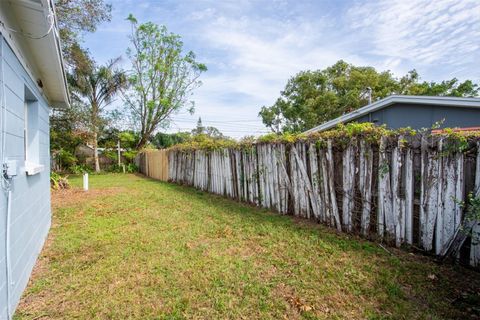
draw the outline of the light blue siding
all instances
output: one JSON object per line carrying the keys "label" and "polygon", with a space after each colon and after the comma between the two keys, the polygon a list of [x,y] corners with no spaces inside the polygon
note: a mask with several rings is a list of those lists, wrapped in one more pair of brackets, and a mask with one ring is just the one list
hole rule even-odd
{"label": "light blue siding", "polygon": [[394,129],[409,127],[415,129],[430,128],[436,123],[440,121],[445,120],[440,127],[449,128],[459,127],[463,128],[480,126],[480,108],[468,108],[430,105],[412,104],[402,104],[396,103],[353,120],[357,122],[373,122],[379,125],[385,124],[388,127]]}
{"label": "light blue siding", "polygon": [[[24,88],[25,84],[22,79],[20,74],[23,70],[21,66],[18,61],[14,61],[16,58],[12,51],[9,53],[4,51],[2,52],[3,56],[3,69],[5,82],[5,86],[11,90],[20,100],[24,100]],[[6,45],[2,47],[5,48],[8,46],[5,42],[2,42]],[[18,106],[12,106],[12,108],[16,108]],[[7,49],[10,50],[10,48]]]}
{"label": "light blue siding", "polygon": [[[3,38],[1,38],[0,47],[0,86],[1,122],[0,141],[5,137],[5,154],[1,154],[3,150],[0,146],[0,158],[3,163],[6,159],[17,160],[18,175],[13,179],[12,188],[13,195],[10,230],[10,249],[11,283],[7,284],[6,275],[6,250],[5,246],[6,238],[6,194],[2,190],[0,196],[0,319],[7,319],[7,285],[10,289],[10,311],[13,313],[28,282],[32,269],[44,243],[51,223],[49,175],[50,170],[48,104],[26,72],[15,55]],[[25,122],[25,86],[33,94],[38,102],[38,118],[35,114],[38,131],[38,162],[46,167],[45,171],[32,176],[27,176],[25,170],[24,130]]]}
{"label": "light blue siding", "polygon": [[9,87],[5,87],[5,101],[7,106],[9,106],[8,111],[16,115],[20,118],[23,119],[24,115],[23,98],[19,98]]}
{"label": "light blue siding", "polygon": [[7,110],[6,115],[6,131],[12,135],[16,136],[22,139],[23,139],[24,127],[24,119],[19,117],[11,112],[11,111]]}

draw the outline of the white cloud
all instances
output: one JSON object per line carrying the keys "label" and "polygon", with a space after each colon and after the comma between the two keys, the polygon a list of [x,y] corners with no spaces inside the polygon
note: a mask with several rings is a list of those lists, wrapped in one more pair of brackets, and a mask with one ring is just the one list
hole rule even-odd
{"label": "white cloud", "polygon": [[[382,0],[374,2],[358,2],[347,11],[346,19],[358,36],[372,46],[368,53],[395,59],[399,59],[403,62],[428,71],[432,68],[440,69],[439,64],[446,78],[449,72],[453,72],[470,64],[474,68],[480,56],[479,46],[480,28],[480,2],[475,0],[460,0],[456,1],[442,0],[431,1],[425,0]],[[478,78],[478,74],[465,74],[465,77],[473,76]]]}
{"label": "white cloud", "polygon": [[[331,4],[327,2],[259,1],[162,1],[138,2],[130,0],[115,5],[114,21],[100,29],[93,53],[100,52],[107,58],[116,52],[123,53],[127,44],[128,25],[123,19],[132,11],[140,21],[151,21],[168,26],[171,31],[181,34],[186,47],[196,52],[199,61],[207,63],[209,71],[202,76],[203,86],[196,90],[193,98],[196,102],[197,110],[194,116],[183,114],[176,117],[179,121],[177,126],[172,126],[172,131],[193,127],[199,115],[208,124],[214,125],[228,134],[237,137],[265,129],[257,117],[261,106],[273,104],[290,77],[302,70],[324,68],[342,59],[357,65],[370,65],[380,70],[390,69],[398,77],[415,67],[426,80],[437,81],[454,77],[479,80],[480,42],[480,1],[475,0],[443,1],[418,0],[340,1]],[[234,122],[253,119],[257,122]]]}
{"label": "white cloud", "polygon": [[[203,44],[213,51],[219,63],[212,59],[210,67],[212,71],[204,75],[202,80],[204,84],[194,96],[197,103],[197,113],[201,115],[204,110],[211,112],[215,105],[215,111],[214,118],[233,119],[247,115],[250,119],[256,117],[261,106],[273,104],[289,78],[301,70],[322,68],[335,62],[342,57],[341,50],[331,43],[327,44],[322,38],[322,31],[326,20],[319,19],[313,23],[309,21],[304,21],[300,18],[287,21],[275,19],[267,16],[235,15],[215,10],[206,9],[195,15],[195,19],[201,19],[201,27],[197,33],[200,37]],[[236,101],[234,98],[219,104],[220,98],[228,94],[235,96],[240,95],[247,98]],[[262,128],[261,120],[259,118],[254,128]],[[243,8],[239,5],[238,9],[232,12],[242,12]],[[212,115],[208,115],[207,119],[212,119]]]}

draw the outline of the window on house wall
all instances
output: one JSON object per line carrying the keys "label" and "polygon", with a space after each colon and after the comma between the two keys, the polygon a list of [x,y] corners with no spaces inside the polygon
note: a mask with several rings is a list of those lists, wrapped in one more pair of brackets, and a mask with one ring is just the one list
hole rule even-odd
{"label": "window on house wall", "polygon": [[39,129],[39,104],[34,94],[30,91],[28,87],[25,87],[24,112],[24,140],[25,166],[27,175],[34,175],[44,170],[44,166],[40,164],[40,152]]}

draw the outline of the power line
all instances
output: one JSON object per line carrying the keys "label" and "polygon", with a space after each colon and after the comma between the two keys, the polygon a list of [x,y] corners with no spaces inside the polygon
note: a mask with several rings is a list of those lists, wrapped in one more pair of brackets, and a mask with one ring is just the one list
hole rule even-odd
{"label": "power line", "polygon": [[[202,120],[203,125],[204,124],[206,123],[225,124],[246,125],[249,125],[256,124],[252,121],[244,121],[240,122],[232,121],[218,121]],[[179,119],[170,119],[170,121],[180,122],[189,123],[198,123],[198,121],[197,120]],[[260,124],[262,123],[260,122],[255,122]]]}
{"label": "power line", "polygon": [[[250,129],[248,128],[257,129],[266,129],[264,125],[261,123],[255,123],[257,124],[250,123],[246,123],[226,122],[210,123],[210,121],[202,121],[202,124],[207,126],[210,125],[215,126],[221,128],[241,128]],[[177,125],[192,125],[192,127],[196,127],[197,121],[187,120],[171,119],[171,124]]]}
{"label": "power line", "polygon": [[[242,130],[230,129],[227,129],[223,130],[219,130],[222,132],[226,132],[243,133],[270,133],[270,131],[266,130]],[[187,128],[177,127],[178,130],[182,130],[189,131],[191,130],[191,128]]]}
{"label": "power line", "polygon": [[[249,125],[231,124],[225,124],[221,125],[217,125],[213,126],[213,127],[221,129],[221,128],[244,129],[256,129],[263,130],[268,129],[263,126],[259,125]],[[188,126],[192,128],[192,129],[196,127],[197,126],[193,124],[189,125],[188,123],[178,122],[172,122],[172,124],[183,126],[187,127]],[[202,125],[205,127],[209,127],[211,125],[207,124]]]}
{"label": "power line", "polygon": [[[254,122],[261,122],[261,120],[260,119],[250,120],[209,120],[202,119],[202,122],[224,123],[235,123]],[[180,118],[173,118],[170,120],[177,121],[186,121],[197,122],[198,120],[199,119]]]}

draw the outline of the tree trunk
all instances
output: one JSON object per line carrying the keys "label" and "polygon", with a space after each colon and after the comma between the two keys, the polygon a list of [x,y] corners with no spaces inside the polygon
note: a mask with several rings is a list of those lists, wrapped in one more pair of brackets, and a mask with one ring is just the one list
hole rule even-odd
{"label": "tree trunk", "polygon": [[140,150],[146,145],[147,141],[147,135],[145,134],[144,133],[141,137],[141,138],[137,145],[137,150]]}
{"label": "tree trunk", "polygon": [[97,138],[98,140],[98,134],[95,132],[93,136],[94,142],[93,140],[94,156],[95,168],[95,172],[99,173],[100,171],[99,159],[98,152],[98,143]]}

